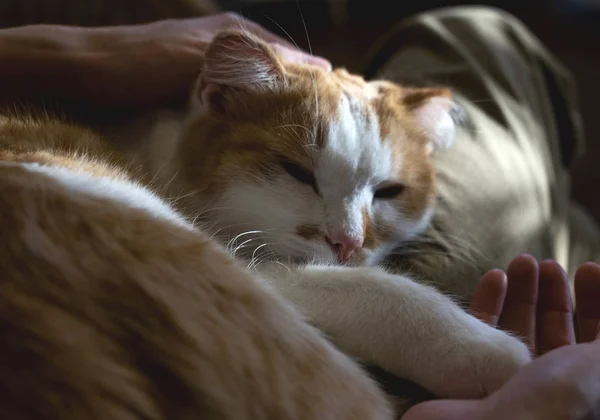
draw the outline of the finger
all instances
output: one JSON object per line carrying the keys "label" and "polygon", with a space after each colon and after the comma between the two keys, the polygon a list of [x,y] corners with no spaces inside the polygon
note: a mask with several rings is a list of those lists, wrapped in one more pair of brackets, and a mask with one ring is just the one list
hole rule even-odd
{"label": "finger", "polygon": [[581,342],[588,342],[595,339],[599,327],[600,317],[600,265],[593,263],[586,263],[578,268],[575,275],[575,290],[577,319]]}
{"label": "finger", "polygon": [[538,354],[542,354],[559,347],[575,343],[575,337],[572,308],[567,276],[561,266],[556,261],[544,261],[539,264],[538,302],[537,307],[537,346]]}
{"label": "finger", "polygon": [[523,255],[513,259],[509,265],[507,272],[507,291],[503,310],[499,322],[500,328],[512,332],[521,338],[530,348],[533,352],[535,349],[535,342],[536,312],[538,289],[538,265],[536,259],[528,255]]}
{"label": "finger", "polygon": [[502,310],[507,288],[507,281],[506,274],[501,270],[495,269],[489,271],[483,275],[474,293],[471,301],[470,310],[472,315],[491,326],[496,326]]}
{"label": "finger", "polygon": [[293,49],[288,48],[279,44],[271,44],[272,48],[274,49],[278,56],[287,61],[297,63],[314,65],[322,68],[327,71],[331,71],[332,66],[330,62],[325,59],[320,57],[307,54],[301,50]]}

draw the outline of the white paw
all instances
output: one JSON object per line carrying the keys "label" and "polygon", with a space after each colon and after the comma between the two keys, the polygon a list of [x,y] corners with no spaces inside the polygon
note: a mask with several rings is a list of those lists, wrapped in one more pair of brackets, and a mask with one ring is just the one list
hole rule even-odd
{"label": "white paw", "polygon": [[479,331],[479,334],[464,341],[464,348],[468,357],[463,360],[471,366],[455,366],[459,369],[454,369],[455,379],[453,389],[448,397],[455,398],[476,398],[488,395],[500,388],[523,366],[531,361],[531,355],[526,345],[518,339],[500,331],[488,327],[486,331]]}
{"label": "white paw", "polygon": [[520,340],[501,331],[497,330],[497,334],[496,340],[490,340],[488,349],[483,349],[480,358],[480,372],[482,384],[485,393],[489,394],[495,391],[501,387],[523,366],[527,364],[532,360],[530,352],[527,346]]}

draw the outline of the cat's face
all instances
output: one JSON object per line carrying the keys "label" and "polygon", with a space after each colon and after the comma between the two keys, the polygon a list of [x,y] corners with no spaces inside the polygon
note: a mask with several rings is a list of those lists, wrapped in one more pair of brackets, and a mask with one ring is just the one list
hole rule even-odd
{"label": "cat's face", "polygon": [[375,264],[397,244],[420,233],[427,227],[435,200],[435,177],[430,158],[432,148],[446,145],[453,138],[454,126],[448,113],[451,103],[446,90],[403,88],[388,82],[367,82],[342,70],[330,72],[315,68],[284,63],[276,57],[267,45],[247,35],[224,34],[217,38],[207,53],[205,70],[196,90],[196,116],[191,120],[179,155],[183,161],[181,175],[191,188],[199,189],[198,198],[210,222],[208,229],[220,235],[240,254],[260,258],[274,256],[281,259],[327,263]]}

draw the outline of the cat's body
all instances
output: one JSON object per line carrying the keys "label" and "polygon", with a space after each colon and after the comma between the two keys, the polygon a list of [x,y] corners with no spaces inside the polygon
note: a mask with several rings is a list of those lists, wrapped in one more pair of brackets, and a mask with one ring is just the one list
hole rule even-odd
{"label": "cat's body", "polygon": [[[474,319],[440,293],[405,276],[392,275],[375,266],[394,243],[418,234],[427,224],[435,199],[434,176],[429,159],[430,149],[444,145],[452,135],[448,92],[437,90],[410,90],[386,83],[368,84],[343,72],[332,73],[281,63],[265,44],[248,35],[224,34],[209,48],[205,70],[197,86],[191,117],[182,122],[175,115],[154,137],[156,148],[135,151],[151,175],[142,181],[99,139],[66,125],[5,120],[0,123],[0,221],[3,237],[0,259],[0,333],[8,351],[0,360],[1,409],[13,418],[40,418],[51,409],[46,418],[76,418],[347,419],[385,419],[391,416],[388,406],[366,375],[303,321],[296,308],[346,354],[411,380],[439,396],[466,398],[481,396],[501,386],[529,357],[526,347],[517,340]],[[245,270],[195,225],[223,242],[250,266]],[[162,200],[142,184],[147,181],[166,195]],[[256,234],[257,245],[242,237]],[[176,197],[177,212],[167,202]],[[364,113],[368,104],[378,113]]]}
{"label": "cat's body", "polygon": [[0,363],[0,410],[4,419],[81,419],[85,418],[136,419],[390,419],[390,410],[374,385],[358,367],[329,344],[223,251],[149,190],[142,186],[102,141],[84,130],[57,123],[4,119],[0,123],[0,231],[0,336],[3,342]]}

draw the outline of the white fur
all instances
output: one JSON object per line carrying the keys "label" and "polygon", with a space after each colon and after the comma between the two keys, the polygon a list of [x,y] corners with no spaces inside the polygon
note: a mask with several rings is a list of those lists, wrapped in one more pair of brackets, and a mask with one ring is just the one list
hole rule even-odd
{"label": "white fur", "polygon": [[[366,208],[372,213],[373,192],[377,184],[391,178],[394,167],[390,150],[384,144],[379,137],[379,128],[376,122],[368,124],[366,120],[351,111],[350,100],[343,95],[338,110],[338,119],[330,126],[326,146],[319,155],[315,169],[316,178],[323,197],[327,230],[331,235],[343,234],[359,240],[363,239],[363,220],[362,209]],[[401,161],[395,164],[402,165]]]}
{"label": "white fur", "polygon": [[529,351],[522,342],[470,316],[449,299],[433,289],[413,281],[408,277],[388,274],[377,268],[356,268],[313,266],[289,268],[276,264],[266,264],[258,268],[263,275],[280,294],[295,305],[313,324],[326,333],[330,340],[345,352],[366,363],[377,365],[398,376],[412,380],[440,397],[455,398],[472,398],[484,396],[499,388],[523,365],[530,361]]}
{"label": "white fur", "polygon": [[152,216],[175,224],[183,227],[190,228],[188,223],[171,207],[153,193],[143,186],[121,178],[115,178],[97,177],[83,171],[79,171],[61,167],[41,165],[37,163],[20,163],[19,166],[31,172],[43,174],[64,186],[66,190],[72,192],[74,198],[79,197],[91,197],[113,201],[130,208],[144,210]]}

